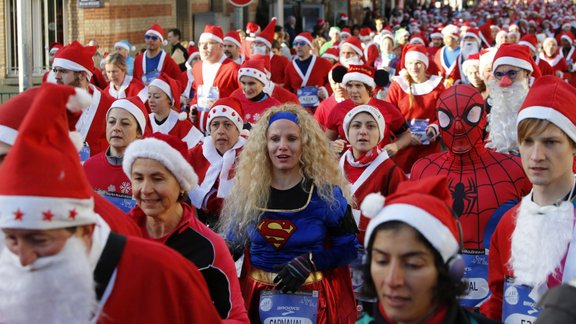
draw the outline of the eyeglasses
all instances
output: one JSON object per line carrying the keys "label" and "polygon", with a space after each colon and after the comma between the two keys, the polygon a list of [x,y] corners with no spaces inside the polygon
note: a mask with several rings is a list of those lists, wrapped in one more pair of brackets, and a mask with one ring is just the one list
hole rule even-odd
{"label": "eyeglasses", "polygon": [[300,42],[295,42],[292,44],[296,47],[300,46],[304,46],[308,44],[307,43],[303,41],[298,41]]}
{"label": "eyeglasses", "polygon": [[516,78],[522,70],[523,69],[514,70],[512,69],[505,72],[495,71],[494,74],[495,79],[500,80],[505,76],[508,76],[511,80],[515,80]]}
{"label": "eyeglasses", "polygon": [[155,41],[159,40],[159,37],[154,35],[145,35],[144,38],[146,40],[151,40]]}

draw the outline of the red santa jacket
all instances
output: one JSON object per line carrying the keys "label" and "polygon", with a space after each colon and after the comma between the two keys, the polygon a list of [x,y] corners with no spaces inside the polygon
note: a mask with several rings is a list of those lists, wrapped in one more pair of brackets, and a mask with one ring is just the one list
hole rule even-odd
{"label": "red santa jacket", "polygon": [[364,46],[363,44],[364,50],[363,49],[366,65],[367,65],[374,68],[374,64],[379,55],[379,51],[377,46],[375,42],[371,42],[367,44]]}
{"label": "red santa jacket", "polygon": [[[157,70],[161,73],[163,72],[175,80],[179,80],[181,71],[179,67],[171,57],[164,50],[160,50],[159,55],[161,55]],[[145,73],[145,60],[143,59],[147,52],[143,52],[145,53],[135,56],[134,62],[133,77],[143,82],[142,78]]]}
{"label": "red santa jacket", "polygon": [[106,157],[106,151],[103,151],[85,161],[83,167],[86,175],[93,189],[129,195],[132,195],[131,181],[124,173],[121,165],[113,165],[109,163]]}
{"label": "red santa jacket", "polygon": [[295,58],[291,63],[286,66],[284,87],[291,92],[294,93],[303,86],[316,86],[320,87],[324,86],[330,92],[330,88],[328,78],[328,74],[332,67],[331,63],[327,60],[318,56],[312,55],[312,60],[305,74],[301,72],[295,61],[299,58]]}
{"label": "red santa jacket", "polygon": [[275,99],[281,102],[282,103],[294,103],[299,104],[299,102],[297,96],[293,93],[287,90],[281,86],[279,86],[271,82],[269,85],[267,90],[264,90],[268,93]]}
{"label": "red santa jacket", "polygon": [[183,141],[191,148],[197,145],[201,141],[204,136],[188,119],[182,120],[179,119],[179,114],[172,110],[170,110],[167,120],[160,124],[156,121],[154,113],[149,114],[149,122],[153,132],[158,132],[175,136]]}
{"label": "red santa jacket", "polygon": [[323,130],[324,131],[325,131],[327,127],[326,127],[328,119],[328,117],[333,109],[338,103],[335,98],[335,94],[333,94],[325,100],[320,103],[314,114],[314,118],[319,124]]}
{"label": "red santa jacket", "polygon": [[92,102],[88,109],[84,110],[76,125],[76,129],[81,133],[82,137],[88,144],[90,148],[90,155],[93,156],[103,151],[109,146],[106,137],[106,113],[114,101],[112,97],[105,92],[101,91],[95,85],[90,85],[88,90],[92,97]]}
{"label": "red santa jacket", "polygon": [[136,96],[140,98],[142,102],[146,103],[148,99],[148,91],[144,84],[138,79],[133,78],[132,76],[126,75],[123,82],[121,86],[117,89],[110,82],[104,90],[108,94],[115,99],[119,99]]}
{"label": "red santa jacket", "polygon": [[229,96],[237,98],[240,102],[244,113],[244,122],[247,122],[253,124],[257,123],[266,110],[271,107],[281,105],[281,102],[274,98],[270,96],[260,101],[256,102],[246,98],[244,94],[241,89],[238,89]]}
{"label": "red santa jacket", "polygon": [[291,62],[284,56],[273,54],[270,61],[271,69],[271,75],[270,80],[276,84],[283,85],[285,81],[285,69]]}
{"label": "red santa jacket", "polygon": [[361,245],[364,243],[364,238],[368,224],[370,220],[360,212],[359,207],[367,195],[371,193],[379,193],[386,197],[391,194],[394,193],[400,182],[405,181],[406,177],[403,172],[388,156],[385,151],[379,152],[375,150],[368,152],[376,157],[367,157],[372,161],[365,162],[367,155],[363,156],[357,162],[353,157],[351,148],[343,154],[339,161],[340,168],[344,173],[347,179],[351,184],[352,191],[355,201],[355,206],[353,213],[358,225],[359,230],[358,239]]}

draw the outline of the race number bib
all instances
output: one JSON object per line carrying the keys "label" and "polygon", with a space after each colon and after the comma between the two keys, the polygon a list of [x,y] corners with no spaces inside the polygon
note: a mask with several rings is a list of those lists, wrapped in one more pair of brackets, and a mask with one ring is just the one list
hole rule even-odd
{"label": "race number bib", "polygon": [[301,106],[306,107],[314,107],[318,106],[319,102],[318,91],[318,87],[314,86],[307,86],[299,89],[297,89],[297,96]]}
{"label": "race number bib", "polygon": [[118,208],[124,212],[127,213],[137,205],[136,201],[135,201],[131,195],[124,194],[105,191],[98,191],[104,198],[113,204]]}
{"label": "race number bib", "polygon": [[466,265],[463,280],[467,285],[467,289],[465,295],[461,296],[459,301],[462,306],[469,307],[475,307],[490,295],[489,286],[487,281],[488,273],[488,251],[484,249],[472,250],[464,249],[462,255]]}
{"label": "race number bib", "polygon": [[515,284],[513,278],[507,278],[504,282],[504,293],[502,313],[502,319],[505,324],[533,324],[536,320],[541,309],[536,307],[537,300],[541,294],[537,292],[531,287],[524,285]]}
{"label": "race number bib", "polygon": [[429,119],[413,119],[409,120],[409,127],[412,133],[418,137],[423,145],[427,145],[431,143],[430,142],[426,134],[426,128],[428,127],[429,123]]}
{"label": "race number bib", "polygon": [[84,142],[83,146],[79,152],[80,162],[83,164],[86,160],[90,158],[90,148],[87,142]]}
{"label": "race number bib", "polygon": [[197,90],[198,94],[197,96],[198,100],[198,105],[197,109],[201,112],[208,112],[214,103],[219,97],[219,89],[216,87],[209,87],[202,85],[200,85]]}
{"label": "race number bib", "polygon": [[146,73],[142,76],[142,80],[144,84],[148,86],[152,81],[159,77],[160,73],[157,69],[153,70],[153,71]]}
{"label": "race number bib", "polygon": [[259,309],[260,319],[263,324],[284,323],[315,324],[317,320],[318,296],[318,291],[301,292],[291,293],[283,293],[279,291],[262,291],[260,296]]}

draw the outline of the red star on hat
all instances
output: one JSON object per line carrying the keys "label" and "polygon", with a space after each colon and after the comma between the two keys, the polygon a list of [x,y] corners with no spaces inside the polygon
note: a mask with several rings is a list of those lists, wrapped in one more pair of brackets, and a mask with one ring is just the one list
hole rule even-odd
{"label": "red star on hat", "polygon": [[46,211],[42,213],[43,217],[43,220],[46,221],[52,221],[53,216],[54,216],[52,212],[49,210],[47,211]]}
{"label": "red star on hat", "polygon": [[75,210],[77,209],[74,209],[70,210],[69,214],[69,218],[73,220],[75,219],[78,214],[79,213]]}
{"label": "red star on hat", "polygon": [[24,213],[19,209],[15,212],[14,213],[14,220],[22,221]]}

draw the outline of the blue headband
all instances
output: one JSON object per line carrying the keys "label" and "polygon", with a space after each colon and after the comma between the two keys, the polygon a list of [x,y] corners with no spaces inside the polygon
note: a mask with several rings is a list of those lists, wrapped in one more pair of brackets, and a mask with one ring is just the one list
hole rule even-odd
{"label": "blue headband", "polygon": [[268,127],[277,120],[284,119],[291,121],[297,125],[299,125],[298,116],[294,113],[286,111],[281,111],[276,113],[271,116],[269,122]]}

